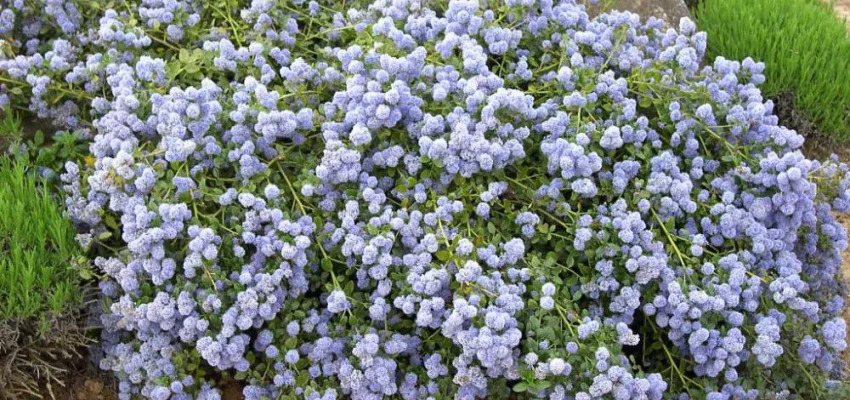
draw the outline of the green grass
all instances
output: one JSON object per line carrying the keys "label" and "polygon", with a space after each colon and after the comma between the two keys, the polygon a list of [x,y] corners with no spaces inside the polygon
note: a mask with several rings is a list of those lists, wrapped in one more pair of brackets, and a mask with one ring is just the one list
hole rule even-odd
{"label": "green grass", "polygon": [[[28,140],[24,133],[22,120],[8,110],[0,113],[0,399],[55,397],[52,389],[67,382],[85,362],[85,348],[93,341],[87,319],[89,286],[81,278],[90,266],[75,240],[75,228],[63,214],[64,207],[58,199],[51,195],[51,182],[40,179],[35,166],[56,163],[68,154],[75,154],[78,143],[74,136],[68,135],[45,145],[43,135],[37,134]],[[7,146],[17,149],[18,156],[10,157]],[[27,143],[28,150],[22,150],[20,143]]]}
{"label": "green grass", "polygon": [[719,55],[733,60],[749,57],[766,64],[766,81],[761,90],[769,97],[787,93],[793,94],[795,108],[814,124],[819,132],[838,142],[847,142],[850,137],[850,40],[844,20],[838,17],[829,5],[819,0],[703,0],[696,9],[695,15],[700,29],[708,33],[708,55],[710,60]]}
{"label": "green grass", "polygon": [[41,319],[61,314],[70,306],[77,306],[81,301],[78,274],[72,266],[73,258],[79,254],[78,247],[74,240],[75,232],[71,222],[62,214],[61,207],[40,184],[39,180],[22,159],[12,160],[0,156],[0,238],[0,320],[19,320],[31,318]]}

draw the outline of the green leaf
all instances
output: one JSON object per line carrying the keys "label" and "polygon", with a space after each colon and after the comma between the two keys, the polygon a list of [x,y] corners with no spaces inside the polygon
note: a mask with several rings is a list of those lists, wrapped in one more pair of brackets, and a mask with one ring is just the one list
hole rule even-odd
{"label": "green leaf", "polygon": [[118,225],[113,216],[109,215],[104,218],[104,222],[105,222],[107,226],[113,229],[118,229]]}
{"label": "green leaf", "polygon": [[378,228],[371,224],[367,224],[366,227],[367,232],[371,235],[377,235],[380,233],[378,229]]}
{"label": "green leaf", "polygon": [[306,385],[310,378],[308,374],[305,372],[303,372],[299,374],[299,375],[296,379],[296,385],[298,386],[302,386]]}
{"label": "green leaf", "polygon": [[44,142],[44,135],[42,131],[38,130],[35,134],[33,138],[33,144],[36,146],[41,146]]}
{"label": "green leaf", "polygon": [[437,258],[441,261],[444,262],[448,261],[451,257],[451,255],[448,251],[444,250],[441,250],[436,253]]}
{"label": "green leaf", "polygon": [[665,222],[665,226],[668,232],[672,234],[674,233],[675,225],[675,220],[674,218],[670,218]]}
{"label": "green leaf", "polygon": [[528,388],[528,386],[526,382],[518,382],[513,386],[512,390],[515,392],[520,393],[525,392]]}
{"label": "green leaf", "polygon": [[527,368],[523,368],[520,372],[520,376],[524,381],[529,382],[533,381],[535,376],[533,370]]}

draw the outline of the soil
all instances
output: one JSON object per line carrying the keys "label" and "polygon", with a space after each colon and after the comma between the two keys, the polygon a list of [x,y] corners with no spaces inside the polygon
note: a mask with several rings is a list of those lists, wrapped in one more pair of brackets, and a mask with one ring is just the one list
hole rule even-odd
{"label": "soil", "polygon": [[837,14],[841,16],[850,20],[850,0],[836,0],[834,4],[834,8]]}
{"label": "soil", "polygon": [[80,362],[86,364],[78,369],[78,375],[67,380],[64,387],[55,385],[51,388],[43,388],[40,394],[40,398],[33,397],[32,400],[118,400],[116,381],[106,371],[101,371],[87,360]]}
{"label": "soil", "polygon": [[118,400],[117,382],[110,372],[100,370],[90,359],[88,352],[84,352],[77,368],[69,367],[77,372],[68,379],[65,387],[54,386],[51,391],[43,388],[40,400]]}
{"label": "soil", "polygon": [[[90,378],[81,378],[70,388],[66,398],[73,400],[117,400],[117,394],[112,384],[108,383],[104,383],[104,380],[98,377]],[[57,399],[62,398],[57,395]]]}
{"label": "soil", "polygon": [[242,389],[242,385],[234,381],[228,382],[230,383],[225,383],[222,392],[222,400],[240,400],[244,399]]}

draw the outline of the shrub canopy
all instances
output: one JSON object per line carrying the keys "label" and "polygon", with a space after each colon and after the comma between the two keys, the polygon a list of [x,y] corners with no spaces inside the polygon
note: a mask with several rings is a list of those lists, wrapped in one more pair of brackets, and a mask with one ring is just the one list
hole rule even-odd
{"label": "shrub canopy", "polygon": [[13,8],[16,58],[0,62],[8,93],[28,93],[8,99],[90,136],[90,162],[68,162],[63,175],[69,212],[111,251],[95,262],[110,278],[101,284],[108,311],[104,314],[106,355],[100,366],[118,374],[123,397],[218,399],[223,382],[240,382],[248,399],[502,398],[513,392],[549,399],[750,399],[794,395],[810,398],[836,395],[846,339],[839,265],[847,237],[832,215],[850,208],[846,167],[807,159],[799,151],[803,138],[779,124],[757,86],[764,81],[763,63],[718,59],[702,67],[707,36],[685,19],[676,31],[651,18],[643,24],[635,14],[614,12],[591,19],[575,1],[452,1],[244,2],[216,0],[199,7],[191,1],[127,1],[115,10],[66,2],[63,10]]}

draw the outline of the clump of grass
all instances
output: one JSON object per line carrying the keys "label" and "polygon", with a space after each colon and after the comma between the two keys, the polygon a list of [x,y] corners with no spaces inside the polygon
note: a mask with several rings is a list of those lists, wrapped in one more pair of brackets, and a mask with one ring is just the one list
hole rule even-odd
{"label": "clump of grass", "polygon": [[818,131],[837,142],[847,142],[850,138],[850,48],[846,22],[835,14],[828,3],[818,0],[704,0],[697,6],[695,14],[700,29],[708,33],[708,54],[712,59],[717,56],[733,59],[753,58],[766,64],[766,82],[762,89],[767,96],[773,97],[788,93],[793,96],[794,107],[805,115],[806,119],[815,124]]}
{"label": "clump of grass", "polygon": [[0,188],[0,264],[0,319],[18,319],[48,316],[61,313],[66,306],[80,301],[77,275],[72,266],[72,259],[80,253],[74,239],[75,232],[71,223],[63,214],[59,205],[44,188],[40,188],[35,175],[27,170],[24,162],[15,162],[3,157],[0,161],[0,182],[4,183]]}
{"label": "clump of grass", "polygon": [[58,378],[68,372],[68,365],[80,359],[81,351],[88,342],[83,325],[83,297],[79,274],[73,266],[80,256],[72,224],[63,214],[61,208],[23,158],[13,160],[0,156],[0,398],[39,397],[43,390],[61,382]]}

